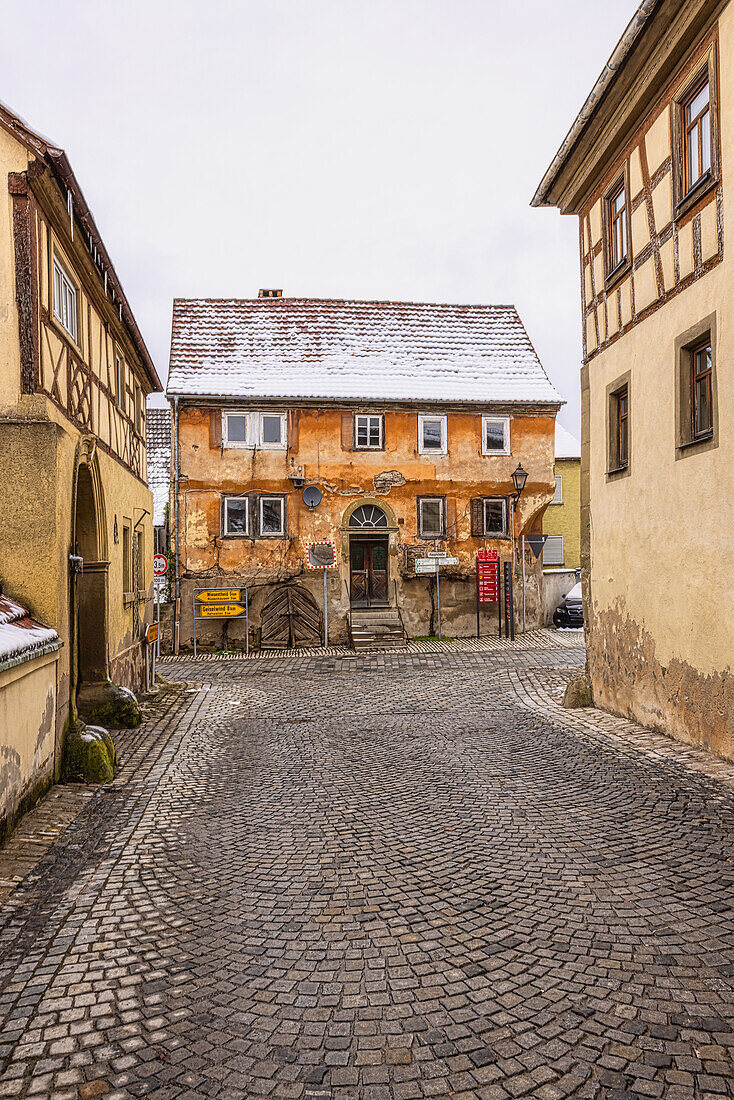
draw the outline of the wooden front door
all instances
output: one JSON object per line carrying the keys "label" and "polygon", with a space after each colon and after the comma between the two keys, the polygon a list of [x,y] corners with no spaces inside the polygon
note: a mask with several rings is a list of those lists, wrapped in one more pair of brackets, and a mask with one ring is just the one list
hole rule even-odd
{"label": "wooden front door", "polygon": [[350,585],[351,605],[357,607],[388,605],[388,539],[363,539],[350,536]]}

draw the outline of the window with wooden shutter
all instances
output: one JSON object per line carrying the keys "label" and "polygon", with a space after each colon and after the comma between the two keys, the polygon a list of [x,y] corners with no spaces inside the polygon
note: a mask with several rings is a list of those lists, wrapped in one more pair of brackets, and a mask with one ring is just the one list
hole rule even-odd
{"label": "window with wooden shutter", "polygon": [[471,536],[481,538],[484,534],[483,506],[483,502],[482,498],[472,498],[470,502]]}
{"label": "window with wooden shutter", "polygon": [[341,445],[343,450],[351,451],[353,448],[353,417],[351,413],[343,413],[341,419]]}

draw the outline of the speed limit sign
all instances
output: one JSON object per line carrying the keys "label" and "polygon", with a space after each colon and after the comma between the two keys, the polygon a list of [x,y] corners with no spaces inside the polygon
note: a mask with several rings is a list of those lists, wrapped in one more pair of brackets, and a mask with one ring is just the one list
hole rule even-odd
{"label": "speed limit sign", "polygon": [[154,576],[159,577],[166,574],[168,567],[168,558],[163,554],[155,554],[153,560],[153,568]]}

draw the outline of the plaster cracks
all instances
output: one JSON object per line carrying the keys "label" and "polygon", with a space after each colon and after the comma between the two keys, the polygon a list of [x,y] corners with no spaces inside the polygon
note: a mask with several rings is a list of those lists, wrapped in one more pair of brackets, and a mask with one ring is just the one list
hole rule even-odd
{"label": "plaster cracks", "polygon": [[389,470],[376,475],[373,478],[374,491],[380,495],[388,495],[393,487],[399,487],[404,486],[407,482],[405,477],[397,470]]}
{"label": "plaster cracks", "polygon": [[700,746],[729,760],[734,759],[734,677],[730,669],[705,675],[683,660],[673,659],[664,666],[657,658],[654,639],[642,626],[632,619],[619,599],[612,608],[594,612],[591,628],[587,636],[589,669],[595,704],[616,714],[632,718],[648,727],[690,744]]}

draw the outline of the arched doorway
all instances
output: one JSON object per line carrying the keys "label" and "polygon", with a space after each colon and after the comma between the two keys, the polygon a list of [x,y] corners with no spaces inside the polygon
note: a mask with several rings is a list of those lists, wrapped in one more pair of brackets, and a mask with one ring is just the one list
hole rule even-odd
{"label": "arched doorway", "polygon": [[108,676],[107,633],[107,576],[109,563],[106,559],[106,537],[103,502],[99,473],[94,454],[87,458],[82,451],[76,472],[75,501],[73,524],[72,615],[72,634],[75,644],[74,688],[78,689],[80,684],[106,680]]}
{"label": "arched doorway", "polygon": [[388,547],[388,518],[384,510],[378,504],[364,503],[353,510],[349,518],[350,601],[351,607],[387,606],[389,602]]}

